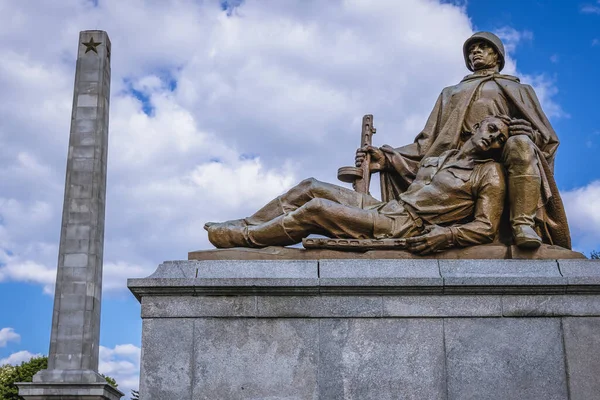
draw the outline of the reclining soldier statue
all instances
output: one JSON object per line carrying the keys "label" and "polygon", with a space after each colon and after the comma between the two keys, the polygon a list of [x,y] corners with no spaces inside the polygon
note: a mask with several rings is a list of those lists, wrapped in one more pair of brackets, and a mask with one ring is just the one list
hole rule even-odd
{"label": "reclining soldier statue", "polygon": [[486,117],[481,123],[475,124],[475,132],[459,150],[448,150],[436,157],[428,157],[423,160],[414,180],[407,190],[391,201],[383,202],[367,194],[312,179],[305,180],[281,196],[274,199],[250,217],[221,223],[206,223],[209,241],[219,248],[282,246],[294,244],[311,234],[319,234],[331,237],[360,239],[373,238],[407,238],[407,250],[420,254],[426,254],[456,246],[466,246],[489,243],[496,237],[504,205],[506,184],[502,165],[495,160],[501,158],[503,148],[509,137],[510,118],[506,116]]}

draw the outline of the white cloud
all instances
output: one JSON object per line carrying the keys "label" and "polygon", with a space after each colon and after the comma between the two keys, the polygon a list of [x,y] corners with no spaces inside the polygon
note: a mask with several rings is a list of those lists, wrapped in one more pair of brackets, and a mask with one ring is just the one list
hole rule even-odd
{"label": "white cloud", "polygon": [[[20,341],[20,335],[14,331],[14,329],[9,327],[5,327],[5,328],[0,329],[0,347],[5,347],[8,343],[9,342],[16,342]],[[3,364],[1,363],[0,363],[1,366]]]}
{"label": "white cloud", "polygon": [[41,354],[34,354],[27,351],[21,351],[14,353],[5,358],[0,359],[0,366],[7,365],[7,364],[12,365],[19,365],[23,362],[29,361],[32,358],[41,356]]}
{"label": "white cloud", "polygon": [[582,13],[591,14],[596,14],[600,15],[600,1],[597,1],[596,5],[588,4],[581,6],[581,11]]}
{"label": "white cloud", "polygon": [[561,193],[562,198],[566,209],[572,235],[577,248],[587,254],[592,250],[600,250],[600,215],[597,210],[600,210],[600,180],[596,180],[585,186]]}
{"label": "white cloud", "polygon": [[100,345],[99,354],[99,372],[107,376],[114,378],[118,384],[118,388],[128,396],[132,389],[137,391],[139,384],[139,377],[141,349],[131,344],[117,345],[111,349]]}
{"label": "white cloud", "polygon": [[600,40],[596,38],[592,40],[592,44],[593,48],[595,46],[599,46],[600,44]]}
{"label": "white cloud", "polygon": [[509,52],[513,52],[516,50],[517,46],[524,42],[529,42],[533,41],[534,36],[532,32],[527,30],[520,31],[514,28],[509,26],[505,26],[495,31],[496,35],[502,40],[506,51]]}

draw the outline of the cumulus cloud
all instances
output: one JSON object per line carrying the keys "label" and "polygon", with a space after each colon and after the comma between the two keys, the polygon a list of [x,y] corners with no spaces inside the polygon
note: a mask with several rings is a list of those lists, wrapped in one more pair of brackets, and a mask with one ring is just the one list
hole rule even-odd
{"label": "cumulus cloud", "polygon": [[5,358],[0,359],[0,366],[7,365],[7,364],[12,365],[19,365],[24,362],[28,361],[32,358],[41,356],[41,354],[34,354],[27,351],[21,351],[14,353]]}
{"label": "cumulus cloud", "polygon": [[101,345],[99,349],[99,372],[107,376],[114,378],[118,384],[118,388],[127,395],[133,390],[137,390],[139,385],[139,376],[141,349],[135,345],[129,344],[116,345],[114,348],[108,348]]}
{"label": "cumulus cloud", "polygon": [[495,31],[496,35],[502,40],[506,51],[509,52],[514,52],[518,46],[524,42],[529,42],[533,41],[534,36],[532,32],[527,30],[520,31],[514,28],[509,26],[505,26]]}
{"label": "cumulus cloud", "polygon": [[[336,183],[337,168],[351,164],[359,139],[361,115],[373,112],[378,133],[373,143],[398,145],[411,142],[422,127],[442,88],[456,83],[466,74],[462,54],[462,43],[473,31],[463,3],[425,0],[280,1],[274,0],[219,1],[73,0],[61,2],[10,2],[0,17],[2,25],[0,71],[0,156],[0,281],[16,280],[40,283],[48,293],[52,291],[57,258],[77,33],[85,29],[105,29],[112,40],[112,77],[105,250],[105,291],[125,290],[125,278],[148,275],[163,260],[186,258],[188,251],[211,248],[202,226],[207,221],[242,217],[306,176]],[[534,75],[527,80],[533,84],[551,118],[566,115],[555,102],[556,79]],[[506,73],[518,73],[511,51],[534,36],[507,27],[500,30],[509,50]],[[52,40],[38,41],[52,31]]]}
{"label": "cumulus cloud", "polygon": [[600,215],[598,211],[600,208],[600,180],[596,180],[583,187],[561,193],[568,217],[572,235],[577,248],[587,254],[590,251],[600,249]]}
{"label": "cumulus cloud", "polygon": [[0,329],[0,347],[4,347],[10,342],[16,342],[20,341],[20,335],[14,331],[14,329],[9,327],[5,327],[5,328]]}
{"label": "cumulus cloud", "polygon": [[597,1],[595,5],[593,4],[588,4],[582,5],[580,9],[582,13],[589,14],[595,14],[600,15],[600,1]]}

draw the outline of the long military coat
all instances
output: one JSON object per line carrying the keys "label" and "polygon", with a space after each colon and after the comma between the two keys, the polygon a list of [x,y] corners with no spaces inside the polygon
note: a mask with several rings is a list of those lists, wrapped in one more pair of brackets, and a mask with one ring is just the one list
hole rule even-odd
{"label": "long military coat", "polygon": [[536,216],[538,228],[545,243],[557,245],[571,249],[571,241],[566,216],[560,195],[553,176],[555,155],[559,142],[558,138],[546,116],[532,87],[521,83],[517,77],[495,73],[483,75],[473,74],[465,77],[459,84],[445,88],[439,96],[423,130],[416,138],[414,143],[395,149],[389,146],[381,147],[392,169],[381,174],[382,200],[387,201],[398,197],[400,193],[404,192],[413,181],[422,158],[432,156],[438,157],[444,151],[458,148],[462,142],[463,126],[469,107],[478,88],[488,80],[494,80],[499,86],[517,114],[510,117],[527,119],[532,124],[542,178],[542,199]]}

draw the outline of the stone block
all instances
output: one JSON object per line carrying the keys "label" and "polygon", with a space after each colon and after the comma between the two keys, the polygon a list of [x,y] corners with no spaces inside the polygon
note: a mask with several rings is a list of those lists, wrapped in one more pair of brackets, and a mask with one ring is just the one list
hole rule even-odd
{"label": "stone block", "polygon": [[100,87],[98,82],[80,82],[77,87],[77,90],[80,95],[83,94],[95,95],[99,94],[99,87]]}
{"label": "stone block", "polygon": [[596,293],[600,292],[600,260],[558,260],[559,267],[562,274],[567,280],[567,292],[580,292],[591,291]]}
{"label": "stone block", "polygon": [[281,295],[281,290],[294,293],[299,292],[305,293],[318,294],[318,261],[293,261],[287,260],[278,262],[256,261],[212,260],[208,261],[175,261],[162,263],[150,277],[143,279],[132,279],[127,282],[130,287],[142,287],[150,285],[155,287],[164,283],[167,291],[169,287],[186,286],[192,288],[194,293],[205,295],[253,294],[258,292],[265,293],[273,292]]}
{"label": "stone block", "polygon": [[570,316],[600,316],[600,296],[594,295],[568,295],[538,295],[534,296],[518,295],[508,295],[503,297],[502,302],[503,315],[507,317],[529,317],[534,316],[541,317]]}
{"label": "stone block", "polygon": [[88,255],[83,253],[81,254],[65,254],[64,257],[64,266],[69,267],[86,267],[88,262]]}
{"label": "stone block", "polygon": [[99,81],[100,77],[100,71],[96,70],[89,69],[85,69],[85,70],[78,71],[79,78],[80,82],[90,81],[95,82]]}
{"label": "stone block", "polygon": [[498,317],[502,316],[502,306],[501,297],[497,295],[476,295],[472,296],[454,295],[434,295],[430,296],[384,296],[382,300],[383,302],[383,316],[388,317]]}
{"label": "stone block", "polygon": [[257,317],[304,317],[308,318],[327,317],[354,317],[358,318],[367,317],[381,317],[382,313],[382,298],[379,296],[325,296],[257,296]]}
{"label": "stone block", "polygon": [[277,262],[257,260],[248,261],[230,260],[210,260],[208,261],[170,261],[162,263],[158,268],[156,272],[151,275],[152,278],[187,278],[210,279],[314,279],[318,278],[318,263],[315,261],[298,261],[288,260]]}
{"label": "stone block", "polygon": [[71,140],[76,139],[83,136],[96,138],[97,122],[93,120],[85,119],[75,119],[72,121],[71,134]]}
{"label": "stone block", "polygon": [[89,171],[71,171],[70,176],[70,184],[79,185],[87,185],[92,183],[93,179],[93,172]]}
{"label": "stone block", "polygon": [[525,290],[533,290],[554,291],[558,293],[566,291],[567,280],[561,275],[555,260],[439,260],[440,271],[444,281],[444,292],[452,292],[457,290],[471,292],[475,290],[487,292],[504,292],[508,290],[518,290],[518,288],[525,288]]}
{"label": "stone block", "polygon": [[92,197],[93,186],[88,184],[84,185],[79,185],[71,184],[68,189],[69,191],[69,198],[74,199],[91,199]]}
{"label": "stone block", "polygon": [[143,324],[142,345],[144,353],[141,362],[140,397],[145,400],[192,399],[192,378],[194,371],[192,366],[194,354],[194,321],[190,319],[144,319]]}
{"label": "stone block", "polygon": [[600,381],[597,376],[600,376],[600,318],[563,318],[563,324],[564,340],[568,371],[570,379],[570,400],[586,400],[598,398],[600,393]]}
{"label": "stone block", "polygon": [[[80,171],[87,172],[93,172],[95,163],[93,159],[83,158],[74,158],[72,161],[72,165],[71,167],[74,172]],[[91,182],[88,183],[91,184]]]}
{"label": "stone block", "polygon": [[342,259],[338,260],[320,260],[319,267],[320,283],[322,292],[329,291],[329,287],[395,287],[395,290],[409,289],[418,285],[423,292],[427,286],[433,291],[442,291],[442,283],[437,260],[414,260],[410,259],[398,260],[377,260]]}
{"label": "stone block", "polygon": [[[200,338],[196,342],[193,353],[195,357],[195,376],[193,393],[174,397],[169,395],[160,399],[318,399],[318,344],[319,320],[281,319],[197,319],[196,324],[195,337]],[[143,392],[142,399],[154,399],[159,397],[147,397],[147,392]]]}
{"label": "stone block", "polygon": [[391,319],[327,319],[320,322],[320,336],[321,348],[319,360],[319,399],[380,400],[404,399],[402,400],[444,399],[446,394],[444,364],[443,324],[441,320]]}
{"label": "stone block", "polygon": [[[79,94],[77,97],[77,107],[97,107],[98,105],[98,95],[93,94],[89,94],[83,93],[85,94]],[[84,83],[84,86],[88,86],[88,84]]]}
{"label": "stone block", "polygon": [[82,382],[74,383],[18,383],[19,390],[19,395],[28,400],[119,400],[124,394],[104,381],[101,383]]}
{"label": "stone block", "polygon": [[75,113],[75,119],[80,120],[84,119],[87,120],[94,120],[98,119],[98,111],[99,111],[97,107],[77,107]]}
{"label": "stone block", "polygon": [[448,400],[463,400],[468,399],[487,400],[515,400],[530,399],[563,400],[568,398],[566,376],[560,324],[560,319],[548,319],[483,318],[479,319],[446,319],[444,323],[448,390]]}
{"label": "stone block", "polygon": [[256,316],[256,296],[196,296],[192,297],[188,296],[144,296],[142,303],[142,318],[189,318],[212,317],[252,317]]}
{"label": "stone block", "polygon": [[73,198],[69,200],[69,206],[68,211],[71,212],[89,212],[93,209],[93,205],[92,205],[90,200],[88,199]]}
{"label": "stone block", "polygon": [[72,153],[73,157],[78,158],[94,158],[95,152],[101,150],[94,146],[85,146],[79,145],[81,146],[75,146]]}
{"label": "stone block", "polygon": [[90,225],[67,225],[65,239],[74,239],[72,240],[78,239],[82,240],[90,238]]}

